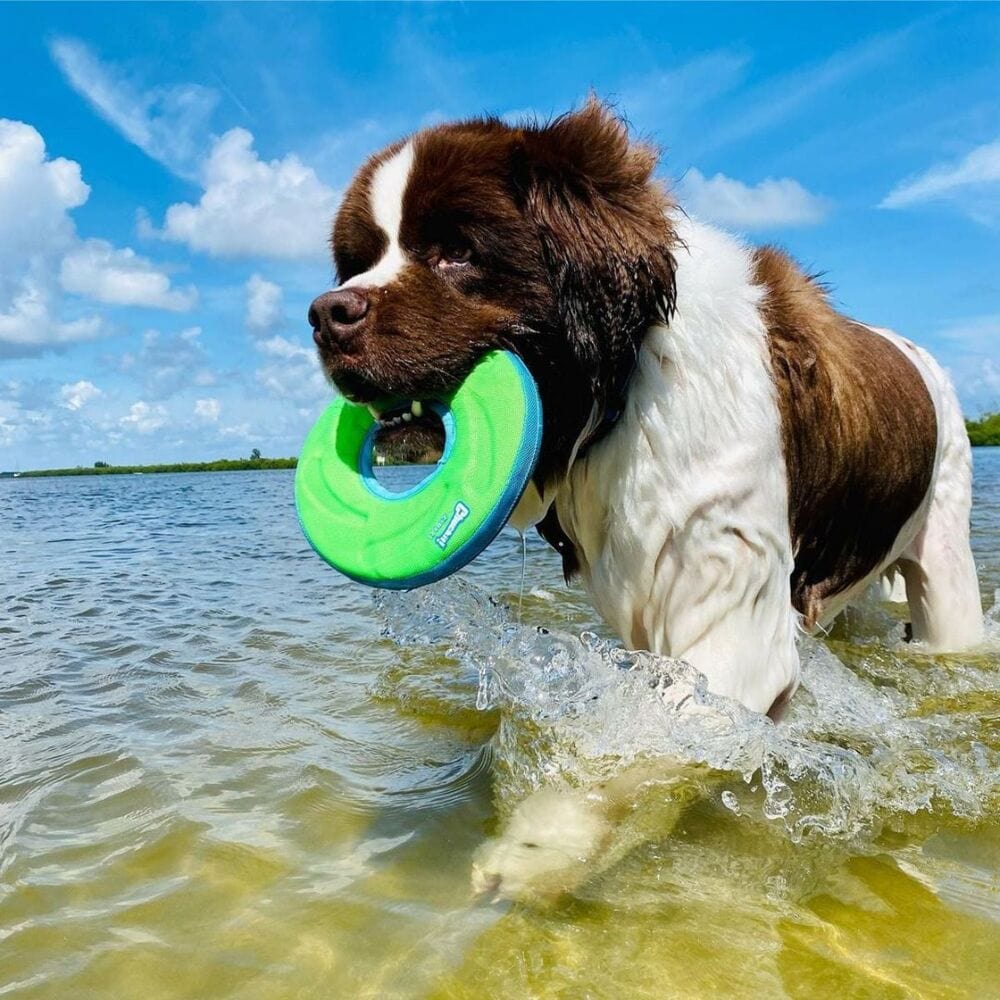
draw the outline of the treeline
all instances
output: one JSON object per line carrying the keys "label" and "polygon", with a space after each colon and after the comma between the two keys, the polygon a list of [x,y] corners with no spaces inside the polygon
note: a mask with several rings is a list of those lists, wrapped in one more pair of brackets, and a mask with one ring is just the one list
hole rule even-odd
{"label": "treeline", "polygon": [[[92,467],[81,467],[26,471],[17,474],[21,478],[41,477],[144,474],[294,469],[297,465],[297,458],[268,458],[261,457],[244,459],[220,459],[209,462],[189,462],[168,464],[119,466],[98,462]],[[976,420],[966,420],[965,424],[970,442],[973,446],[1000,446],[1000,412],[986,414]],[[398,449],[389,447],[382,450],[384,464],[408,464],[414,462],[433,462],[439,458],[439,452],[424,454],[418,457]],[[4,473],[3,477],[9,477],[12,473]]]}
{"label": "treeline", "polygon": [[20,473],[21,478],[37,477],[141,474],[236,471],[280,469],[294,469],[297,464],[297,458],[220,459],[210,462],[191,462],[155,465],[118,466],[99,463],[94,467],[80,467],[61,469],[27,471]]}
{"label": "treeline", "polygon": [[970,442],[973,446],[982,445],[1000,446],[1000,412],[985,414],[977,420],[966,420],[965,423]]}

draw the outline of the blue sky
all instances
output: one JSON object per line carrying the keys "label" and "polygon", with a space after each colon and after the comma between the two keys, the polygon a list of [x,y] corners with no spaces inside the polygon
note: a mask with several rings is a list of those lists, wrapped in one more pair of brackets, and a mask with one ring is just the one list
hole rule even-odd
{"label": "blue sky", "polygon": [[951,370],[968,414],[1000,406],[1000,5],[671,5],[579,5],[0,5],[0,469],[238,456],[257,446],[267,455],[293,455],[330,392],[317,371],[305,317],[310,300],[333,282],[325,236],[341,192],[364,155],[422,125],[483,112],[547,117],[578,104],[591,89],[615,102],[637,131],[665,149],[660,171],[688,211],[763,242],[778,242],[831,283],[837,306],[865,321],[893,327],[932,349]]}

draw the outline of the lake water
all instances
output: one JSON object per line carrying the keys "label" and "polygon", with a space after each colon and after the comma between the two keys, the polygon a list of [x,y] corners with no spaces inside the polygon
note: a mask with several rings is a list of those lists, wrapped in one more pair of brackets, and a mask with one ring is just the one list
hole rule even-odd
{"label": "lake water", "polygon": [[[982,997],[998,995],[1000,960],[1000,625],[992,609],[987,649],[963,656],[930,658],[901,645],[903,609],[881,605],[852,612],[823,642],[804,640],[805,681],[787,723],[776,728],[730,706],[728,728],[706,737],[702,759],[729,770],[688,806],[668,837],[656,836],[666,792],[645,793],[628,818],[635,848],[555,906],[535,907],[470,899],[472,854],[528,789],[558,777],[570,782],[682,738],[659,720],[645,676],[677,665],[631,660],[609,645],[583,593],[562,584],[557,557],[532,537],[521,601],[521,540],[509,531],[459,577],[413,595],[379,595],[341,579],[307,548],[294,515],[291,472],[0,480],[0,995],[24,998],[347,998]],[[1000,583],[1000,449],[977,451],[974,541],[986,609]]]}

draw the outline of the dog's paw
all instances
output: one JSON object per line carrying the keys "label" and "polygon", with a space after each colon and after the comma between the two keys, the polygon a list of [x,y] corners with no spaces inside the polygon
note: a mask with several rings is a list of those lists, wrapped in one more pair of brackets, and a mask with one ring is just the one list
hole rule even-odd
{"label": "dog's paw", "polygon": [[518,806],[499,837],[484,842],[477,852],[472,868],[472,890],[477,895],[491,894],[494,898],[537,903],[551,901],[579,886],[600,868],[598,861],[611,839],[612,827],[606,815],[605,802],[598,794],[544,788],[534,793]]}

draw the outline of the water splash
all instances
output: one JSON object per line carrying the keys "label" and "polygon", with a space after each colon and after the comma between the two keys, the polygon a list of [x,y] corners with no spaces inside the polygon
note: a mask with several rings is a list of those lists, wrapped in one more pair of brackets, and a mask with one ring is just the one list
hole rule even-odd
{"label": "water splash", "polygon": [[520,579],[519,583],[517,613],[517,621],[522,622],[524,592],[525,588],[527,561],[527,537],[523,531],[519,533],[521,546]]}
{"label": "water splash", "polygon": [[[795,843],[809,836],[862,843],[906,815],[941,810],[972,820],[988,813],[1000,798],[1000,746],[984,737],[979,718],[986,698],[994,714],[1000,709],[1000,678],[984,659],[925,656],[911,650],[874,644],[856,649],[850,669],[823,641],[801,638],[802,685],[784,722],[779,725],[731,700],[708,693],[705,678],[685,662],[631,650],[589,632],[578,635],[513,622],[504,608],[468,581],[454,578],[414,594],[379,594],[376,600],[385,621],[384,634],[403,644],[431,644],[478,674],[477,708],[499,710],[500,722],[495,741],[498,802],[503,813],[532,790],[555,781],[578,787],[604,780],[638,759],[660,756],[698,762],[734,777],[716,796],[730,813],[779,825]],[[1000,601],[988,615],[988,634],[1000,635]]]}

